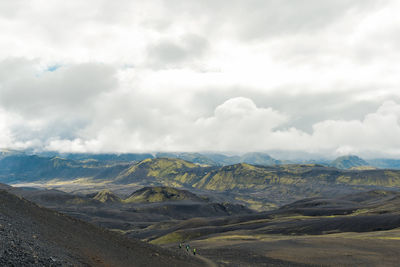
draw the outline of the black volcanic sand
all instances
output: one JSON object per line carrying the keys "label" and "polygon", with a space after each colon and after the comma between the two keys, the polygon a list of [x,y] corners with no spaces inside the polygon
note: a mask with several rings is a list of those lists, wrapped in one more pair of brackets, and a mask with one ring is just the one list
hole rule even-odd
{"label": "black volcanic sand", "polygon": [[[350,266],[399,266],[400,258],[399,250],[400,246],[400,229],[384,232],[377,233],[347,233],[318,236],[285,236],[281,235],[273,236],[249,236],[244,233],[231,233],[228,235],[196,241],[191,241],[192,246],[198,247],[198,253],[214,261],[220,266]],[[394,234],[397,239],[392,239]]]}
{"label": "black volcanic sand", "polygon": [[[265,256],[260,253],[249,250],[241,249],[237,249],[231,246],[225,248],[221,247],[212,247],[212,249],[207,249],[207,243],[189,242],[197,248],[197,257],[204,258],[210,262],[209,266],[230,266],[234,267],[245,266],[257,266],[280,267],[300,267],[315,266],[317,265],[306,264],[293,262],[286,260],[274,259],[274,258]],[[175,246],[172,248],[179,253],[179,251],[187,253],[184,248],[180,249]]]}
{"label": "black volcanic sand", "polygon": [[192,256],[180,254],[139,241],[126,238],[122,236],[70,217],[38,206],[28,201],[1,190],[0,191],[0,266],[197,266],[204,265],[203,261]]}

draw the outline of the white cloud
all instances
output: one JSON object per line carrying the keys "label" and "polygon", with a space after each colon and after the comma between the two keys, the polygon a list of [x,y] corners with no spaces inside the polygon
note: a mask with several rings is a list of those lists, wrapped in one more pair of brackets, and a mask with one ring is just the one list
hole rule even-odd
{"label": "white cloud", "polygon": [[69,112],[81,110],[84,105],[86,109],[91,100],[101,93],[111,90],[116,87],[117,81],[114,77],[115,71],[112,67],[102,64],[88,63],[62,66],[53,71],[48,71],[40,68],[35,62],[21,59],[8,59],[0,62],[0,103],[3,107],[20,112],[24,112],[25,116],[40,115],[47,113],[65,111]]}
{"label": "white cloud", "polygon": [[207,40],[200,36],[192,34],[189,34],[182,36],[176,40],[167,40],[169,39],[160,40],[156,43],[148,46],[147,51],[149,66],[156,69],[161,68],[182,68],[184,63],[191,63],[195,60],[202,57],[208,48],[208,44]]}
{"label": "white cloud", "polygon": [[265,141],[273,130],[284,123],[288,120],[287,116],[270,108],[258,108],[250,98],[237,97],[226,101],[222,104],[216,107],[213,117],[199,118],[191,128],[194,130],[191,135],[189,144],[197,144],[199,148],[205,150],[209,148],[213,148],[219,150],[260,150],[265,143]]}
{"label": "white cloud", "polygon": [[9,112],[5,111],[4,109],[0,108],[0,148],[25,149],[32,147],[39,147],[43,144],[36,138],[32,138],[29,140],[19,140],[17,137],[17,132],[22,129],[23,126],[27,127],[30,131],[35,130],[38,126],[38,122],[36,121],[27,122],[20,116],[16,114]]}
{"label": "white cloud", "polygon": [[347,151],[364,152],[370,151],[381,152],[388,154],[397,154],[400,150],[400,142],[398,138],[400,131],[400,105],[392,101],[383,103],[381,107],[374,113],[367,114],[363,120],[341,121],[330,120],[316,123],[313,128],[314,130],[312,142],[322,148],[335,150],[339,153],[343,153]]}
{"label": "white cloud", "polygon": [[[178,112],[167,106],[160,108],[155,100],[141,96],[142,103],[135,102],[135,98],[141,95],[120,91],[120,97],[106,95],[98,99],[95,116],[90,123],[79,128],[71,138],[63,138],[59,136],[49,136],[45,139],[39,140],[27,140],[18,142],[14,137],[13,132],[29,123],[27,130],[35,134],[35,121],[25,121],[20,117],[16,120],[10,120],[10,114],[2,113],[0,124],[2,132],[1,140],[3,145],[14,147],[40,146],[48,150],[56,150],[64,152],[114,152],[176,150],[200,151],[205,150],[228,151],[259,151],[272,150],[303,151],[338,155],[352,153],[397,156],[400,151],[400,142],[398,138],[400,131],[400,104],[392,101],[385,102],[374,112],[368,114],[361,120],[326,120],[315,123],[310,134],[293,127],[285,127],[291,119],[289,115],[270,108],[257,107],[251,99],[241,97],[231,98],[216,106],[211,116],[200,116],[195,113],[183,115],[188,107]],[[43,126],[36,122],[39,133]],[[120,106],[113,105],[115,100]]]}
{"label": "white cloud", "polygon": [[4,111],[0,109],[0,147],[7,147],[11,145],[12,143],[12,139],[11,132],[9,126],[10,122],[9,121],[10,119],[8,114],[4,114],[6,113]]}
{"label": "white cloud", "polygon": [[400,145],[395,137],[399,132],[399,108],[400,96],[398,40],[399,19],[396,11],[400,7],[398,1],[349,1],[231,0],[177,1],[173,0],[123,1],[116,3],[101,0],[75,1],[32,1],[17,0],[0,3],[0,139],[0,146],[35,147],[67,151],[118,151],[181,150],[256,150],[277,149],[315,151],[340,154],[372,151],[400,156]]}

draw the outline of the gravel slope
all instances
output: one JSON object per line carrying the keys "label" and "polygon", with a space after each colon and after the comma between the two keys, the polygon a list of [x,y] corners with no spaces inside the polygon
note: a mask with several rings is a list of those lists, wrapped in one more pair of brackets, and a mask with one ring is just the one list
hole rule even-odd
{"label": "gravel slope", "polygon": [[202,261],[190,256],[180,255],[171,251],[142,242],[126,238],[116,233],[111,232],[51,210],[40,207],[33,203],[0,189],[0,266],[196,266],[205,265]]}

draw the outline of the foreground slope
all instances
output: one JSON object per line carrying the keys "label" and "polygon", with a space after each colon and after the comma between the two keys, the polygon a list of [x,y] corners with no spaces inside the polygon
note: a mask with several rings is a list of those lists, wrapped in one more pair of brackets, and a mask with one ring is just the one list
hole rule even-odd
{"label": "foreground slope", "polygon": [[0,245],[0,265],[5,266],[9,265],[22,266],[52,265],[99,266],[194,266],[201,264],[197,259],[172,253],[172,252],[138,241],[125,238],[117,234],[96,227],[90,224],[38,206],[30,202],[0,189],[0,236],[2,241]]}

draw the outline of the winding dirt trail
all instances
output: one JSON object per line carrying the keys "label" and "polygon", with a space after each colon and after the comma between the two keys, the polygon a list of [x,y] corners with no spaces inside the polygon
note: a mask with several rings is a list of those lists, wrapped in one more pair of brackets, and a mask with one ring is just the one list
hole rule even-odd
{"label": "winding dirt trail", "polygon": [[207,266],[210,267],[218,267],[218,265],[214,262],[207,258],[199,255],[194,256],[198,258],[201,260],[206,263]]}

